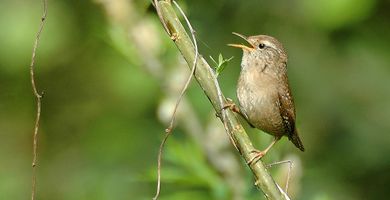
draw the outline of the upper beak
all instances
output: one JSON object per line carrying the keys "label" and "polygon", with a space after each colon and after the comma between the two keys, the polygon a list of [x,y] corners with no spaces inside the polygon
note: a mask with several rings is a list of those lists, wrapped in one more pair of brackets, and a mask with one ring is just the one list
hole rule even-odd
{"label": "upper beak", "polygon": [[232,32],[232,34],[237,35],[239,37],[240,37],[246,41],[252,46],[248,47],[250,46],[246,46],[242,44],[228,44],[228,46],[230,46],[244,49],[245,50],[251,51],[255,49],[253,45],[251,43],[247,38],[247,37],[241,34],[234,32]]}

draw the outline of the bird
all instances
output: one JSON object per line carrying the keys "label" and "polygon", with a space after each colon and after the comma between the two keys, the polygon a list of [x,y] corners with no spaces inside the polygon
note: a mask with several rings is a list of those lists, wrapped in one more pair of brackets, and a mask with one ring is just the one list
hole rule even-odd
{"label": "bird", "polygon": [[247,164],[251,164],[262,158],[271,148],[271,147],[285,135],[301,151],[305,150],[302,141],[299,137],[295,122],[296,120],[296,113],[293,99],[288,81],[287,70],[287,54],[282,45],[278,40],[271,36],[265,35],[245,36],[241,34],[233,32],[233,34],[245,40],[250,45],[236,44],[228,44],[229,46],[243,49],[243,54],[240,74],[238,80],[236,93],[239,104],[238,106],[229,100],[225,107],[228,107],[235,112],[240,114],[249,124],[252,127],[262,130],[262,131],[274,136],[274,139],[268,147],[263,151],[255,150],[251,151],[256,154]]}

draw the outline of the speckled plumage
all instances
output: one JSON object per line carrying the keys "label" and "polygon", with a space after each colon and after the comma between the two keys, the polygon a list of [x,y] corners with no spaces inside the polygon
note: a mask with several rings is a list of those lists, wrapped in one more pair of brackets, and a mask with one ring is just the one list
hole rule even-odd
{"label": "speckled plumage", "polygon": [[243,49],[243,55],[240,75],[237,86],[237,95],[239,102],[241,112],[248,122],[255,127],[275,136],[276,141],[283,136],[287,136],[300,150],[304,151],[303,145],[298,135],[295,125],[295,109],[288,82],[287,73],[287,55],[281,43],[271,36],[261,35],[246,37],[236,34],[245,39],[251,44],[251,47],[246,47],[242,45],[232,45]]}

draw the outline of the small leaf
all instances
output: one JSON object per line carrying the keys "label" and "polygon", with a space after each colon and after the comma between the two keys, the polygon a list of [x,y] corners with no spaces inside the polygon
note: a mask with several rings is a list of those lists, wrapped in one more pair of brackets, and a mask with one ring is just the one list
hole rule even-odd
{"label": "small leaf", "polygon": [[217,70],[217,74],[219,74],[224,70],[228,63],[227,62],[223,62],[218,68]]}
{"label": "small leaf", "polygon": [[229,61],[233,59],[233,57],[227,58],[229,59],[224,59],[221,53],[218,56],[218,62],[216,62],[216,60],[211,56],[209,56],[212,61],[214,62],[215,66],[214,66],[216,74],[217,78],[221,72],[222,74],[222,72],[226,67]]}
{"label": "small leaf", "polygon": [[209,56],[212,61],[213,61],[215,65],[214,68],[217,68],[218,67],[218,63],[216,62],[212,56]]}
{"label": "small leaf", "polygon": [[225,69],[228,64],[229,61],[233,59],[233,57],[228,58],[230,59],[223,59],[223,62],[222,63],[218,63],[220,64],[218,70],[217,69],[218,72],[217,73],[218,75]]}
{"label": "small leaf", "polygon": [[234,58],[233,56],[231,57],[230,58],[225,60],[227,62],[228,62]]}

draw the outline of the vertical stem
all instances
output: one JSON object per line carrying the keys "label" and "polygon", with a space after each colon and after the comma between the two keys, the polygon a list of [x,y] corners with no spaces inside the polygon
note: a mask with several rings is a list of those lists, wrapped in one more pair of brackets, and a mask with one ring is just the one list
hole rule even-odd
{"label": "vertical stem", "polygon": [[44,27],[47,14],[47,0],[42,0],[43,6],[43,14],[41,18],[41,21],[38,32],[37,32],[33,48],[31,61],[30,68],[30,76],[33,93],[36,99],[37,108],[34,128],[33,139],[33,149],[32,170],[32,177],[31,196],[31,200],[35,200],[36,190],[36,172],[37,160],[38,136],[39,126],[41,111],[41,100],[43,96],[43,93],[39,94],[36,84],[34,71],[35,67],[35,60],[37,48],[40,40],[40,37]]}

